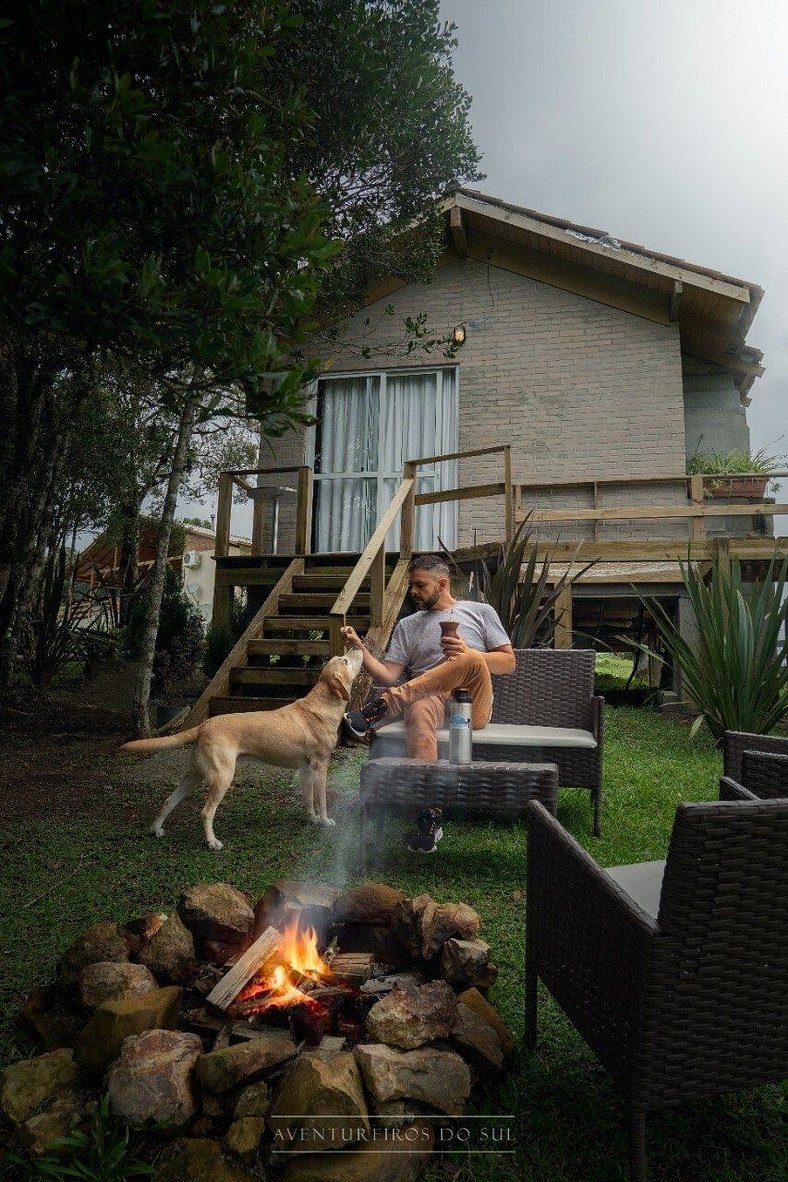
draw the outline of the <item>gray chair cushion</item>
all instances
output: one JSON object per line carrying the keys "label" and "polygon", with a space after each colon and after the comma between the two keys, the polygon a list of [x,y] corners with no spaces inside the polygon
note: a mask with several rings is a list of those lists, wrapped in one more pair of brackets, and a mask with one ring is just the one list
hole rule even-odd
{"label": "gray chair cushion", "polygon": [[[473,733],[473,740],[488,746],[521,746],[525,748],[566,747],[593,749],[598,745],[591,731],[572,728],[531,726],[522,724],[502,723],[489,723],[486,727]],[[401,753],[404,749],[405,726],[402,720],[397,720],[382,727],[374,733],[374,756]],[[447,728],[441,728],[437,733],[439,746],[448,747],[449,733]]]}
{"label": "gray chair cushion", "polygon": [[665,864],[665,860],[660,860],[605,868],[605,873],[627,893],[641,909],[654,919],[658,916]]}

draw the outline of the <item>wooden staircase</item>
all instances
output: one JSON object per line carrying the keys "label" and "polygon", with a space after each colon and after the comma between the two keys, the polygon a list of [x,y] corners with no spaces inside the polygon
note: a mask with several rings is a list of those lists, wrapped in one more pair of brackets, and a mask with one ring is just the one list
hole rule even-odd
{"label": "wooden staircase", "polygon": [[[247,587],[248,604],[247,619],[255,623],[253,637],[245,634],[220,671],[223,685],[212,684],[201,716],[235,712],[276,709],[302,697],[316,682],[323,664],[330,654],[330,611],[356,565],[360,555],[347,553],[303,556],[229,557],[218,560],[217,576],[226,582]],[[370,575],[363,580],[344,621],[364,636],[370,632]],[[399,556],[391,555],[386,562],[386,577],[392,576]],[[378,645],[385,645],[388,635],[376,637]],[[402,580],[401,604],[407,584]]]}

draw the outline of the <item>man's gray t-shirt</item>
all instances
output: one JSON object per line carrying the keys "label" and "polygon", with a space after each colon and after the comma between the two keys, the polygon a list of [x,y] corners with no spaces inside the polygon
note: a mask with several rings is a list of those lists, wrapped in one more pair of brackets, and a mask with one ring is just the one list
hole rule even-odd
{"label": "man's gray t-shirt", "polygon": [[414,677],[434,667],[446,658],[441,645],[440,621],[453,619],[459,622],[458,633],[469,647],[481,651],[488,651],[509,644],[510,640],[494,608],[487,603],[472,601],[460,601],[450,608],[442,610],[422,610],[400,620],[395,627],[385,659],[406,666],[410,676]]}

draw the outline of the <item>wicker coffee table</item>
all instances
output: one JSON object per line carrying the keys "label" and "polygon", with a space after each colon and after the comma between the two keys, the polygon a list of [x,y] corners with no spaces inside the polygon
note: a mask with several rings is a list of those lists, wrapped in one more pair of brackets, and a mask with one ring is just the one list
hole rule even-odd
{"label": "wicker coffee table", "polygon": [[486,816],[512,816],[524,813],[529,800],[539,800],[553,816],[556,811],[558,784],[558,767],[551,763],[522,763],[477,761],[467,764],[454,764],[444,760],[432,762],[408,758],[383,757],[369,760],[362,766],[360,781],[360,847],[362,866],[367,867],[369,848],[368,835],[371,822],[375,819],[375,848],[378,853],[382,848],[388,812],[406,811],[415,815],[419,808],[427,806],[441,807],[447,814],[464,814]]}

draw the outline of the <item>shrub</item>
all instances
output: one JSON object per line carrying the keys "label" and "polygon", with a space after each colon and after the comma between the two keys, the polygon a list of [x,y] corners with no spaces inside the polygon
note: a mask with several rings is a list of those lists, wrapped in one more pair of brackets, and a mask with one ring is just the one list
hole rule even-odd
{"label": "shrub", "polygon": [[231,623],[229,628],[218,627],[212,621],[207,627],[204,650],[201,663],[203,671],[210,679],[214,676],[244,631],[246,624],[246,599],[234,596],[231,602]]}
{"label": "shrub", "polygon": [[689,695],[700,713],[693,726],[693,734],[704,720],[717,741],[728,730],[767,734],[788,713],[788,642],[785,635],[785,611],[784,598],[788,560],[778,563],[775,555],[760,586],[753,584],[749,598],[744,595],[739,562],[733,562],[729,572],[716,563],[707,584],[699,569],[681,563],[681,571],[698,628],[696,648],[690,646],[658,600],[647,603],[667,651],[680,670]]}
{"label": "shrub", "polygon": [[[204,649],[204,625],[202,616],[184,592],[178,574],[168,566],[166,570],[154,659],[154,686],[160,693],[168,677],[183,678],[193,674]],[[138,660],[141,655],[148,595],[142,597],[134,604],[128,624],[122,632],[120,642],[122,655],[131,660]]]}

